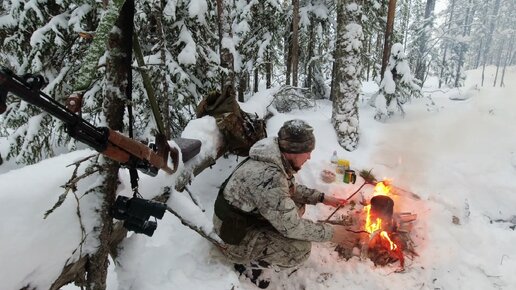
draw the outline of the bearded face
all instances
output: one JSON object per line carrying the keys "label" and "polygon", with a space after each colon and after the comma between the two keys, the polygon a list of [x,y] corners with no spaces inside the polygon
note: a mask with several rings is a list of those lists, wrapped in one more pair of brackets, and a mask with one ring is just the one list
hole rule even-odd
{"label": "bearded face", "polygon": [[284,154],[286,158],[289,162],[291,166],[296,172],[300,170],[304,163],[311,158],[311,152],[307,152],[305,153],[284,153]]}

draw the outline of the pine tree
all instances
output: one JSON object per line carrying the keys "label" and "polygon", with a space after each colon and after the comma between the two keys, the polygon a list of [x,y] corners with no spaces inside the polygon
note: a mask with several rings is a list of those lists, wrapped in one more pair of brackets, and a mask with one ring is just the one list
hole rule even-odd
{"label": "pine tree", "polygon": [[362,61],[364,65],[364,69],[362,72],[362,78],[369,80],[380,76],[381,63],[383,51],[383,32],[385,31],[387,6],[385,5],[385,1],[369,0],[363,7],[364,12],[363,17],[363,24],[365,43],[366,46],[362,50]]}
{"label": "pine tree", "polygon": [[334,29],[332,23],[335,18],[335,11],[326,0],[316,0],[301,2],[300,43],[300,64],[301,72],[300,77],[304,87],[309,89],[310,94],[317,99],[330,98],[330,87],[326,83],[326,79],[330,78],[332,68],[329,64],[333,62],[331,58],[333,49],[334,33]]}
{"label": "pine tree", "polygon": [[389,62],[382,81],[380,85],[380,89],[376,101],[375,106],[377,110],[375,117],[378,120],[384,120],[392,116],[397,112],[400,112],[403,116],[404,112],[403,105],[409,101],[414,97],[421,97],[420,88],[412,74],[411,74],[407,58],[403,50],[403,46],[399,43],[395,43],[392,47],[390,55]]}
{"label": "pine tree", "polygon": [[[47,0],[34,2],[22,0],[3,2],[2,6],[5,12],[4,19],[9,19],[0,23],[0,35],[5,36],[0,44],[0,61],[19,74],[31,73],[44,75],[50,82],[44,89],[45,92],[54,97],[58,101],[64,103],[64,98],[73,91],[69,84],[82,64],[81,55],[87,47],[90,40],[79,37],[80,32],[92,31],[96,26],[99,7],[86,0],[80,1],[63,0],[58,2]],[[64,131],[64,127],[62,123],[37,109],[16,98],[9,98],[9,110],[1,120],[2,124],[0,134],[8,137],[10,148],[6,158],[12,158],[21,163],[33,163],[53,155],[56,147],[68,144],[73,147],[74,142],[69,143],[70,139]],[[97,115],[99,110],[91,111],[87,103],[84,110],[85,114]],[[94,86],[87,94],[94,96],[97,92]]]}
{"label": "pine tree", "polygon": [[415,55],[416,60],[415,73],[415,77],[423,83],[426,77],[427,69],[429,61],[429,51],[428,44],[430,37],[431,29],[433,26],[434,16],[433,18],[433,13],[435,6],[435,0],[427,0],[423,19],[420,28],[421,33],[417,40],[417,49]]}

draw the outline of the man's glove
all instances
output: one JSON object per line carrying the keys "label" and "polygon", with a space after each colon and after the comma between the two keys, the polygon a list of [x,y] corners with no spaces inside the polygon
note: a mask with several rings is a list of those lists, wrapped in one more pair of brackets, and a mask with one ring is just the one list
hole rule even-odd
{"label": "man's glove", "polygon": [[338,207],[343,206],[349,202],[345,199],[338,198],[331,196],[325,194],[322,203],[329,206]]}

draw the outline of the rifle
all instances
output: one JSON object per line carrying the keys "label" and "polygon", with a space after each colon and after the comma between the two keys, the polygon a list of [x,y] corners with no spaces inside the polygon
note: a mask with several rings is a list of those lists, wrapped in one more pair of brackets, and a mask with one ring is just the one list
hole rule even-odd
{"label": "rifle", "polygon": [[[132,162],[136,163],[137,168],[147,174],[155,176],[157,173],[157,169],[161,169],[169,174],[173,174],[177,170],[178,160],[178,153],[177,149],[169,147],[164,136],[157,136],[156,141],[158,145],[157,151],[138,141],[132,139],[116,131],[106,127],[97,127],[88,122],[81,117],[53,99],[40,90],[44,85],[44,78],[40,76],[28,74],[21,77],[4,67],[0,67],[0,114],[4,113],[7,109],[6,100],[9,92],[29,103],[36,106],[49,114],[65,123],[67,133],[73,138],[84,143],[107,157],[111,159],[119,162],[123,165],[128,165]],[[170,168],[167,163],[169,153],[174,164],[174,168]]]}

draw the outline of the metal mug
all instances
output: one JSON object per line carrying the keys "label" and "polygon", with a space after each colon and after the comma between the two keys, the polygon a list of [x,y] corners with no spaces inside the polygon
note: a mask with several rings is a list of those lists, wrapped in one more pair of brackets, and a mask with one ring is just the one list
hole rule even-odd
{"label": "metal mug", "polygon": [[347,169],[349,170],[345,170],[343,176],[343,182],[346,183],[350,183],[354,184],[356,181],[356,174],[354,170]]}

